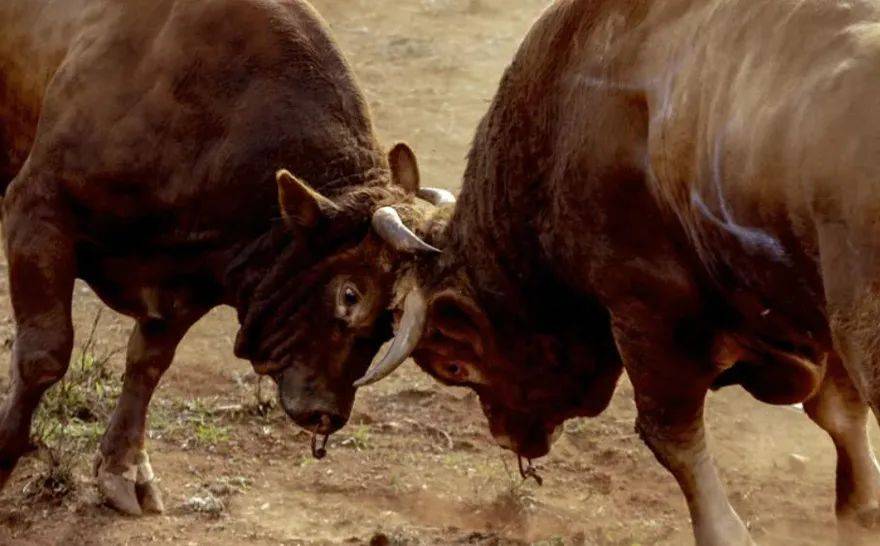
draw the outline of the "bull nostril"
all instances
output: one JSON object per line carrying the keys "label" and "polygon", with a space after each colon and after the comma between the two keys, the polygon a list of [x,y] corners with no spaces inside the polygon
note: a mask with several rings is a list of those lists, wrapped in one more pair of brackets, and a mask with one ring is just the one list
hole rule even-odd
{"label": "bull nostril", "polygon": [[339,415],[333,414],[325,414],[325,416],[329,417],[328,430],[326,433],[330,433],[335,432],[342,428],[345,423],[345,419]]}
{"label": "bull nostril", "polygon": [[304,412],[289,413],[290,417],[301,427],[311,432],[328,435],[333,433],[342,428],[345,422],[344,418],[332,412],[318,411],[302,411]]}

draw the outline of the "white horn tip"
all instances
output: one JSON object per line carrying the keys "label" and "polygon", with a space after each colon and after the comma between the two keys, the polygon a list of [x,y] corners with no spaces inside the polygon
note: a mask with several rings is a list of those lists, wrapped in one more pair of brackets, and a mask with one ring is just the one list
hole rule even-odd
{"label": "white horn tip", "polygon": [[386,206],[380,208],[374,212],[372,224],[380,236],[394,247],[399,250],[407,252],[422,252],[441,253],[440,250],[424,241],[403,224],[399,214],[392,206]]}
{"label": "white horn tip", "polygon": [[393,372],[394,368],[385,372],[381,372],[377,373],[378,365],[376,368],[372,368],[360,379],[354,382],[353,385],[355,388],[359,388],[372,385],[379,382]]}
{"label": "white horn tip", "polygon": [[421,189],[417,192],[417,196],[422,199],[438,207],[442,206],[455,205],[456,203],[456,198],[450,191],[438,188],[425,187]]}
{"label": "white horn tip", "polygon": [[400,330],[393,340],[387,352],[378,363],[370,367],[362,378],[352,384],[357,388],[373,384],[392,374],[396,370],[410,357],[416,348],[423,333],[425,326],[427,309],[425,299],[417,288],[409,292],[404,301],[404,307]]}

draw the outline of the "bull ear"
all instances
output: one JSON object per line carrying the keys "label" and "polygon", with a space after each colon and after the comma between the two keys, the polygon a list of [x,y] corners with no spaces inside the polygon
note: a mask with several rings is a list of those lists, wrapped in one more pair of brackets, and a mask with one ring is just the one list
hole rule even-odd
{"label": "bull ear", "polygon": [[278,191],[279,204],[282,215],[289,225],[307,228],[314,227],[322,217],[329,216],[338,211],[337,205],[310,187],[287,170],[279,170],[276,176]]}
{"label": "bull ear", "polygon": [[392,175],[392,182],[399,187],[411,194],[416,194],[420,188],[420,178],[419,169],[416,157],[411,148],[406,143],[397,143],[391,150],[388,157]]}
{"label": "bull ear", "polygon": [[452,290],[446,290],[433,297],[429,303],[428,318],[428,323],[442,335],[456,342],[470,346],[475,356],[480,357],[484,356],[486,347],[485,341],[489,332],[489,321],[485,314],[471,298]]}

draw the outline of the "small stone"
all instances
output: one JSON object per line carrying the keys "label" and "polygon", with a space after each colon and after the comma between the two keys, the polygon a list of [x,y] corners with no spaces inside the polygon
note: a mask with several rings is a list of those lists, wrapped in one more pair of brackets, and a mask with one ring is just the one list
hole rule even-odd
{"label": "small stone", "polygon": [[799,454],[793,453],[788,455],[788,464],[790,471],[798,475],[801,475],[805,473],[807,469],[807,465],[809,461],[809,458]]}

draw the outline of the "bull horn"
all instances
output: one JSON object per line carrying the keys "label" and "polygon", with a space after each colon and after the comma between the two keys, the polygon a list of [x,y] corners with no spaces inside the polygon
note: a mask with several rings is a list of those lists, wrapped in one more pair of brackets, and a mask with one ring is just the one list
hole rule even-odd
{"label": "bull horn", "polygon": [[426,301],[420,290],[416,288],[408,293],[404,302],[404,309],[399,330],[388,351],[378,364],[370,368],[364,376],[353,384],[356,388],[373,384],[388,376],[401,366],[416,348],[421,338],[425,327],[427,314],[427,306]]}
{"label": "bull horn", "polygon": [[437,188],[426,187],[419,190],[418,191],[416,196],[432,204],[437,207],[456,204],[456,198],[452,193],[446,190]]}
{"label": "bull horn", "polygon": [[440,253],[438,249],[426,243],[406,226],[395,209],[389,206],[380,208],[373,214],[372,225],[381,238],[398,251],[414,253],[419,252],[427,252]]}

